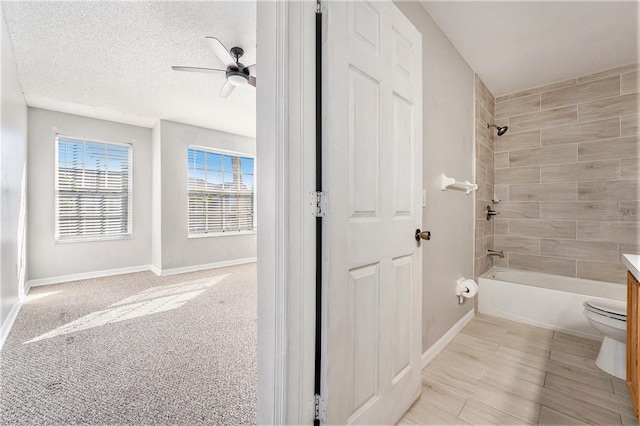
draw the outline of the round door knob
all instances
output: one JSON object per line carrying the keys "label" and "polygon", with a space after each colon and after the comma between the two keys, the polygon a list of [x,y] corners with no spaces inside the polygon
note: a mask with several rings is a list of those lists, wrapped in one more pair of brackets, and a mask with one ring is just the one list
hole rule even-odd
{"label": "round door knob", "polygon": [[424,232],[419,229],[416,229],[415,236],[416,241],[418,241],[418,243],[421,239],[426,240],[430,240],[431,236],[431,232],[429,231],[424,231]]}

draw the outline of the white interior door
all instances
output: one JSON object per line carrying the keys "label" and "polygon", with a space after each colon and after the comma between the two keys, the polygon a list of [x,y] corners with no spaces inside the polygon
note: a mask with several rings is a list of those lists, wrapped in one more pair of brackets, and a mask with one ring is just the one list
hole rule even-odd
{"label": "white interior door", "polygon": [[324,275],[324,371],[328,424],[394,424],[421,393],[421,255],[414,233],[421,225],[422,91],[421,35],[404,15],[389,0],[325,2],[323,45],[323,109],[324,185],[329,201],[325,230]]}

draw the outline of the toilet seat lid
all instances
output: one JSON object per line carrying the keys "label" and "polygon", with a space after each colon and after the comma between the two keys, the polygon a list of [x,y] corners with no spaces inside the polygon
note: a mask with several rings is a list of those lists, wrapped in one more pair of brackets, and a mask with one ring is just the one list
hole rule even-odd
{"label": "toilet seat lid", "polygon": [[627,306],[626,301],[608,300],[590,300],[585,303],[585,307],[590,310],[594,312],[603,314],[616,319],[626,320]]}

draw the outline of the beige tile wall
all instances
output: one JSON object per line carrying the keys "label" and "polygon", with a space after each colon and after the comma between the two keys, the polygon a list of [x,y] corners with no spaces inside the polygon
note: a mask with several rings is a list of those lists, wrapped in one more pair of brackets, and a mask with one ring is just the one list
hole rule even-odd
{"label": "beige tile wall", "polygon": [[[509,125],[508,133],[495,139],[493,165],[478,160],[478,184],[492,184],[489,180],[479,180],[494,165],[494,197],[504,200],[495,207],[500,214],[491,228],[477,216],[476,245],[476,268],[481,274],[489,264],[481,250],[493,243],[496,249],[505,251],[505,259],[495,259],[495,265],[612,282],[625,283],[625,269],[620,260],[622,252],[640,253],[640,136],[639,131],[640,93],[640,65],[632,65],[495,98],[493,113],[498,125]],[[480,96],[491,96],[477,78],[477,110],[493,104]],[[478,120],[477,145],[492,148],[491,136],[483,132]],[[486,210],[486,200],[478,200],[479,214]],[[485,117],[491,113],[489,109],[476,117]]]}
{"label": "beige tile wall", "polygon": [[487,123],[493,123],[494,117],[494,97],[477,75],[475,84],[476,100],[475,104],[476,114],[476,170],[475,181],[479,187],[475,194],[476,200],[475,254],[475,279],[493,266],[493,260],[486,256],[486,249],[493,248],[494,220],[486,221],[486,208],[491,202],[494,192],[494,163],[497,159],[494,154],[495,129],[487,129]]}

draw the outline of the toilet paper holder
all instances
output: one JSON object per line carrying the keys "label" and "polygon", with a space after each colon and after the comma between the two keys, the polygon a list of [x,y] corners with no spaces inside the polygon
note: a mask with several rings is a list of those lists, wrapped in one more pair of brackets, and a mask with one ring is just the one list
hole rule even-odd
{"label": "toilet paper holder", "polygon": [[461,304],[463,303],[465,298],[472,298],[477,294],[478,290],[478,286],[476,282],[472,280],[461,277],[456,282],[456,296],[458,296],[458,303]]}

